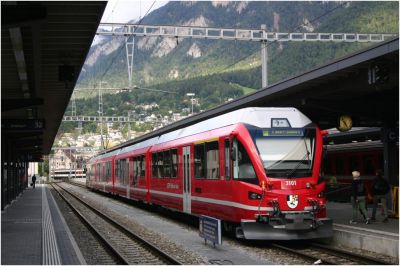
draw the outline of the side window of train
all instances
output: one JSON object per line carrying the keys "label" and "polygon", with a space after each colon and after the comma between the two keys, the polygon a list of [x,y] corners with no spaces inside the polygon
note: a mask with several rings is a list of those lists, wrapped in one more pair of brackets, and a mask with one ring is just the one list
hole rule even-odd
{"label": "side window of train", "polygon": [[205,177],[205,163],[204,158],[205,153],[204,148],[205,150],[205,144],[203,143],[199,144],[194,146],[194,162],[195,178],[200,179],[204,179]]}
{"label": "side window of train", "polygon": [[114,173],[115,177],[118,177],[119,175],[119,160],[116,160],[115,163],[115,168]]}
{"label": "side window of train", "polygon": [[362,171],[362,169],[360,169],[359,159],[358,156],[354,155],[355,156],[350,156],[349,164],[350,170],[349,168],[350,172],[351,172],[355,170]]}
{"label": "side window of train", "polygon": [[172,161],[170,150],[168,150],[163,152],[163,163],[164,172],[163,177],[170,178],[171,176],[171,159]]}
{"label": "side window of train", "polygon": [[157,178],[157,155],[156,153],[152,153],[152,178]]}
{"label": "side window of train", "polygon": [[100,165],[98,162],[96,169],[97,167],[96,171],[96,175],[98,180],[102,180],[100,178]]}
{"label": "side window of train", "polygon": [[224,144],[225,166],[225,178],[226,180],[230,180],[230,147],[230,143],[229,139],[225,139]]}
{"label": "side window of train", "polygon": [[220,178],[219,163],[219,152],[218,141],[212,141],[214,142],[209,142],[205,144],[206,154],[206,165],[207,171],[206,178],[209,179],[218,179]]}
{"label": "side window of train", "polygon": [[107,163],[107,168],[106,166],[107,170],[107,182],[111,181],[111,177],[112,173],[110,172],[112,171],[111,164],[112,166],[111,161],[110,161],[108,162]]}
{"label": "side window of train", "polygon": [[252,164],[249,156],[243,145],[238,141],[235,138],[234,143],[234,147],[233,152],[236,153],[235,158],[236,159],[234,163],[234,179],[237,179],[253,183],[258,183],[258,181]]}
{"label": "side window of train", "polygon": [[139,168],[140,170],[139,177],[143,178],[145,177],[146,165],[146,160],[144,155],[143,155],[139,157]]}
{"label": "side window of train", "polygon": [[172,149],[171,152],[171,159],[172,167],[171,171],[172,169],[171,176],[172,178],[176,178],[177,177],[178,167],[178,154],[177,149]]}
{"label": "side window of train", "polygon": [[159,152],[158,154],[157,152],[157,177],[159,178],[163,178],[164,174],[164,163],[163,152]]}
{"label": "side window of train", "polygon": [[375,165],[373,158],[371,155],[367,155],[362,158],[363,160],[364,171],[365,175],[374,175],[375,173],[375,168],[378,168]]}

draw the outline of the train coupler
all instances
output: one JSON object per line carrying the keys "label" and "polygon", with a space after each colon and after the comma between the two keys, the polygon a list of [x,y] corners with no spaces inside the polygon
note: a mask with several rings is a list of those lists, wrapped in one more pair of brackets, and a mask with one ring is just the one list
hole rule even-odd
{"label": "train coupler", "polygon": [[262,223],[269,224],[270,220],[270,216],[268,214],[264,215],[258,214],[256,216],[256,220],[258,223]]}

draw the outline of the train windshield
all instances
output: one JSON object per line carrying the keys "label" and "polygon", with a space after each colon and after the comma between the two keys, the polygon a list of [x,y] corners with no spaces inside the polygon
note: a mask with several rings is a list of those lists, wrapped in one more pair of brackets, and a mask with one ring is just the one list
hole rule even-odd
{"label": "train windshield", "polygon": [[312,172],[314,158],[316,138],[316,129],[306,129],[300,128],[302,129],[263,129],[251,130],[251,134],[255,143],[264,166],[264,168],[268,177],[280,177],[291,178],[311,176]]}

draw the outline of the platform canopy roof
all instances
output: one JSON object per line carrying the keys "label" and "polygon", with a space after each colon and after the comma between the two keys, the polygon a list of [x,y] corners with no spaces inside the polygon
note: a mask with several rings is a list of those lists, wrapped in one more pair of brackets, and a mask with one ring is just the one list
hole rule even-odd
{"label": "platform canopy roof", "polygon": [[45,1],[41,2],[27,1],[1,1],[1,96],[2,144],[10,142],[18,157],[22,156],[29,161],[38,161],[45,155],[49,154],[78,77],[107,3],[106,1]]}

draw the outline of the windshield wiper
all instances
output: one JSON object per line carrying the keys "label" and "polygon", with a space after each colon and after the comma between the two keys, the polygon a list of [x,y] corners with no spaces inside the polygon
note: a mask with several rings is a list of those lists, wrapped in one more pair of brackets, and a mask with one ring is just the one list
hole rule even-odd
{"label": "windshield wiper", "polygon": [[310,152],[309,153],[308,149],[306,153],[300,161],[299,159],[299,161],[294,168],[290,170],[290,172],[286,174],[286,177],[289,178],[300,166],[307,158],[307,163],[309,166],[308,160],[309,162],[309,158]]}

